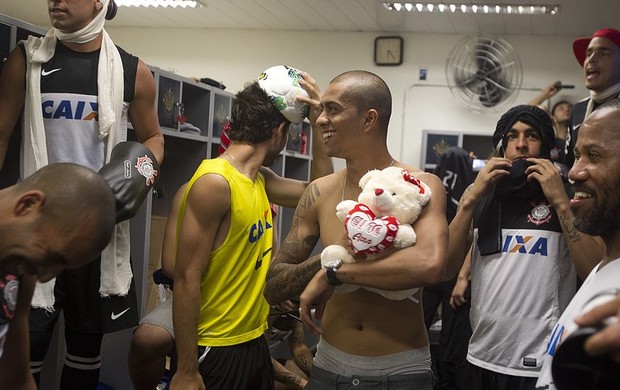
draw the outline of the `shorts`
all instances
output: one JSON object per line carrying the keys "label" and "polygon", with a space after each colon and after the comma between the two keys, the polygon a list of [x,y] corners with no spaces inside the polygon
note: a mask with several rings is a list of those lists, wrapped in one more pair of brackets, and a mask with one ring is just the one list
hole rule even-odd
{"label": "shorts", "polygon": [[349,354],[338,349],[327,342],[321,337],[317,345],[317,350],[313,362],[313,367],[318,367],[328,372],[332,372],[344,377],[363,376],[389,376],[419,374],[425,374],[432,371],[431,366],[431,358],[429,346],[391,354],[373,357],[369,357]]}
{"label": "shorts", "polygon": [[536,387],[537,377],[523,377],[504,374],[485,369],[470,363],[471,371],[471,383],[472,389],[514,390],[534,390]]}
{"label": "shorts", "polygon": [[377,390],[408,390],[412,389],[421,390],[434,390],[434,379],[432,371],[425,373],[397,375],[367,376],[354,375],[350,377],[340,375],[327,371],[313,365],[310,379],[305,389],[308,390],[332,390],[336,389]]}
{"label": "shorts", "polygon": [[54,312],[50,312],[40,308],[32,308],[30,315],[30,331],[48,332],[53,328],[61,311],[64,312],[65,328],[78,333],[91,333],[104,334],[134,327],[138,324],[138,308],[134,280],[131,280],[130,289],[126,296],[113,296],[103,297],[99,294],[100,278],[100,258],[97,259],[77,269],[63,271],[56,279],[54,292],[55,296]]}
{"label": "shorts", "polygon": [[[253,340],[236,345],[221,347],[211,347],[199,346],[197,358],[199,362],[199,371],[208,390],[274,390],[274,373],[269,350],[265,338],[261,336]],[[176,354],[173,354],[172,369],[172,375],[176,370]]]}
{"label": "shorts", "polygon": [[172,296],[156,306],[155,308],[140,320],[140,324],[148,324],[158,326],[166,330],[172,337],[174,340],[175,336],[173,325],[173,319],[172,310],[173,301]]}

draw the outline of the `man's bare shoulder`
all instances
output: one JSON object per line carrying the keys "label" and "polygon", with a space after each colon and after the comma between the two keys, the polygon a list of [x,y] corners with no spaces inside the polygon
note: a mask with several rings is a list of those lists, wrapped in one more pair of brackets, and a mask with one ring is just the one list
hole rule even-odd
{"label": "man's bare shoulder", "polygon": [[340,183],[341,183],[345,174],[345,170],[340,170],[318,178],[317,178],[311,182],[313,183],[317,183],[323,186],[337,185],[335,184]]}
{"label": "man's bare shoulder", "polygon": [[322,197],[338,192],[340,193],[342,189],[345,173],[344,169],[325,176],[317,178],[311,182],[306,190],[306,193],[313,193],[318,194]]}

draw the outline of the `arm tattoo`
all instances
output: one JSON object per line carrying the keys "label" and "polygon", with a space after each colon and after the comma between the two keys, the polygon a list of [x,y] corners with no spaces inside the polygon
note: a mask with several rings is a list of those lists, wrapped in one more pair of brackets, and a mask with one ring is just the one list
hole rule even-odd
{"label": "arm tattoo", "polygon": [[581,238],[581,233],[575,228],[573,222],[575,217],[567,217],[562,215],[558,217],[564,230],[566,238],[572,242],[578,242]]}
{"label": "arm tattoo", "polygon": [[[461,208],[465,198],[471,191],[473,184],[470,184],[465,190],[461,196],[459,200],[459,203],[457,207],[457,213]],[[474,231],[473,224],[473,219],[468,233],[468,238],[467,245],[468,249],[470,247],[472,242],[473,242],[473,235]]]}
{"label": "arm tattoo", "polygon": [[301,368],[309,377],[311,372],[313,357],[312,352],[306,344],[305,342],[304,329],[300,322],[293,327],[293,331],[289,338],[289,347],[294,361],[300,369]]}
{"label": "arm tattoo", "polygon": [[317,255],[300,264],[281,263],[273,266],[273,275],[268,279],[266,289],[266,295],[269,302],[273,304],[280,303],[288,299],[297,299],[313,276],[320,270],[320,255]]}
{"label": "arm tattoo", "polygon": [[278,382],[293,386],[297,388],[301,385],[302,378],[297,374],[292,372],[285,367],[276,360],[272,358],[272,363],[274,367],[274,379]]}
{"label": "arm tattoo", "polygon": [[272,304],[279,303],[288,299],[297,298],[310,280],[320,269],[320,255],[308,258],[319,240],[319,235],[309,235],[301,237],[299,230],[305,218],[305,214],[310,206],[321,196],[317,186],[313,182],[307,189],[302,196],[295,212],[290,230],[270,268],[268,276],[265,295]]}
{"label": "arm tattoo", "polygon": [[293,355],[293,360],[297,365],[306,375],[310,376],[312,368],[313,356],[310,350],[308,350],[307,353],[301,353]]}
{"label": "arm tattoo", "polygon": [[459,200],[459,202],[457,208],[457,212],[460,210],[466,196],[467,195],[471,192],[472,185],[469,185],[462,194]]}
{"label": "arm tattoo", "polygon": [[286,384],[291,385],[297,388],[301,385],[301,380],[302,378],[298,375],[284,368],[285,369],[278,374],[275,379],[279,382]]}

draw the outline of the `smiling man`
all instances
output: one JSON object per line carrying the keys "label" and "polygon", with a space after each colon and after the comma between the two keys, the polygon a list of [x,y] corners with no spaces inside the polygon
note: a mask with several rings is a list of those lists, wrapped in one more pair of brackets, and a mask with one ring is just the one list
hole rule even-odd
{"label": "smiling man", "polygon": [[472,247],[471,263],[465,262],[461,274],[470,269],[472,292],[470,317],[473,333],[469,343],[467,359],[471,364],[472,389],[533,389],[542,365],[545,349],[544,343],[551,328],[576,291],[576,272],[584,278],[602,256],[593,238],[575,230],[565,185],[559,170],[550,160],[550,152],[554,145],[554,132],[549,114],[535,106],[521,105],[510,109],[499,119],[493,137],[498,157],[491,158],[461,198],[459,209],[449,228],[450,234],[447,277],[453,277],[462,263],[468,251]]}
{"label": "smiling man", "polygon": [[89,168],[70,163],[58,163],[45,166],[24,180],[10,187],[0,190],[0,267],[0,389],[35,389],[35,384],[29,368],[29,347],[28,318],[35,282],[47,282],[67,268],[76,268],[90,262],[109,242],[115,222],[115,204],[113,195],[106,181]]}
{"label": "smiling man", "polygon": [[[587,234],[600,235],[605,244],[605,253],[600,262],[591,272],[558,321],[547,343],[547,357],[538,383],[539,389],[570,389],[577,388],[598,389],[617,388],[617,380],[611,382],[608,378],[617,378],[617,365],[612,372],[597,371],[603,366],[597,361],[595,366],[589,366],[593,361],[586,359],[584,353],[575,349],[569,354],[559,353],[570,334],[578,329],[575,320],[595,298],[607,295],[611,297],[615,296],[620,288],[620,238],[620,198],[618,194],[620,184],[620,100],[616,99],[606,103],[585,120],[575,150],[576,161],[569,173],[575,193],[570,205],[575,217],[574,227]],[[618,337],[618,328],[615,324],[607,329]],[[618,348],[614,348],[612,343],[608,341],[609,353],[618,352]],[[552,379],[552,360],[555,367]],[[592,322],[590,326],[598,325]]]}
{"label": "smiling man", "polygon": [[[316,319],[321,319],[321,333],[307,389],[373,388],[390,389],[414,388],[420,390],[433,389],[433,383],[428,336],[424,325],[420,291],[413,295],[413,299],[391,300],[362,287],[350,293],[332,293],[336,285],[344,283],[380,289],[399,290],[435,284],[442,279],[447,245],[446,199],[444,187],[437,176],[395,160],[390,154],[386,140],[392,108],[392,96],[388,85],[378,75],[362,70],[343,72],[329,83],[321,99],[322,112],[315,122],[321,127],[326,155],[346,159],[346,168],[313,181],[303,194],[297,207],[291,228],[269,271],[265,295],[273,305],[300,296],[301,316],[314,332],[320,332],[310,315],[310,305],[316,304]],[[337,205],[345,199],[357,199],[361,191],[359,179],[371,169],[381,169],[394,165],[406,170],[432,189],[431,199],[414,225],[417,235],[416,245],[395,251],[380,260],[349,263],[333,263],[328,267],[321,267],[320,255],[312,256],[312,252],[319,239],[323,246],[348,242],[346,230],[336,214]]]}
{"label": "smiling man", "polygon": [[600,105],[605,102],[618,97],[620,93],[620,31],[612,28],[603,28],[595,32],[591,38],[579,38],[573,42],[573,51],[578,62],[582,65],[585,79],[585,85],[590,91],[590,96],[574,105],[569,123],[566,150],[565,164],[570,168],[574,160],[573,153],[576,143],[580,126],[586,117]]}

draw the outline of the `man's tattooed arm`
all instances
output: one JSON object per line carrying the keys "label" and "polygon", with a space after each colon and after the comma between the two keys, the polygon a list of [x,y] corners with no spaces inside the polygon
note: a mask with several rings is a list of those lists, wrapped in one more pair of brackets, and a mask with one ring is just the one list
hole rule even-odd
{"label": "man's tattooed arm", "polygon": [[297,322],[293,328],[293,332],[289,337],[289,347],[294,361],[297,365],[300,368],[310,377],[314,355],[306,343],[305,339],[303,323]]}
{"label": "man's tattooed arm", "polygon": [[319,188],[312,182],[302,196],[295,212],[290,230],[271,264],[267,277],[267,283],[264,295],[270,304],[278,304],[288,299],[297,299],[309,281],[320,269],[320,255],[309,257],[319,240],[319,228],[317,219],[308,216],[310,208],[320,196]]}
{"label": "man's tattooed arm", "polygon": [[295,373],[289,370],[280,363],[275,359],[273,358],[271,359],[274,370],[274,377],[275,381],[288,385],[292,388],[297,389],[304,389],[307,384],[307,380]]}
{"label": "man's tattooed arm", "polygon": [[570,256],[578,276],[583,280],[588,276],[590,272],[604,257],[604,243],[600,237],[591,236],[580,231],[574,226],[575,219],[570,207],[562,210],[557,210],[564,237],[569,250]]}

